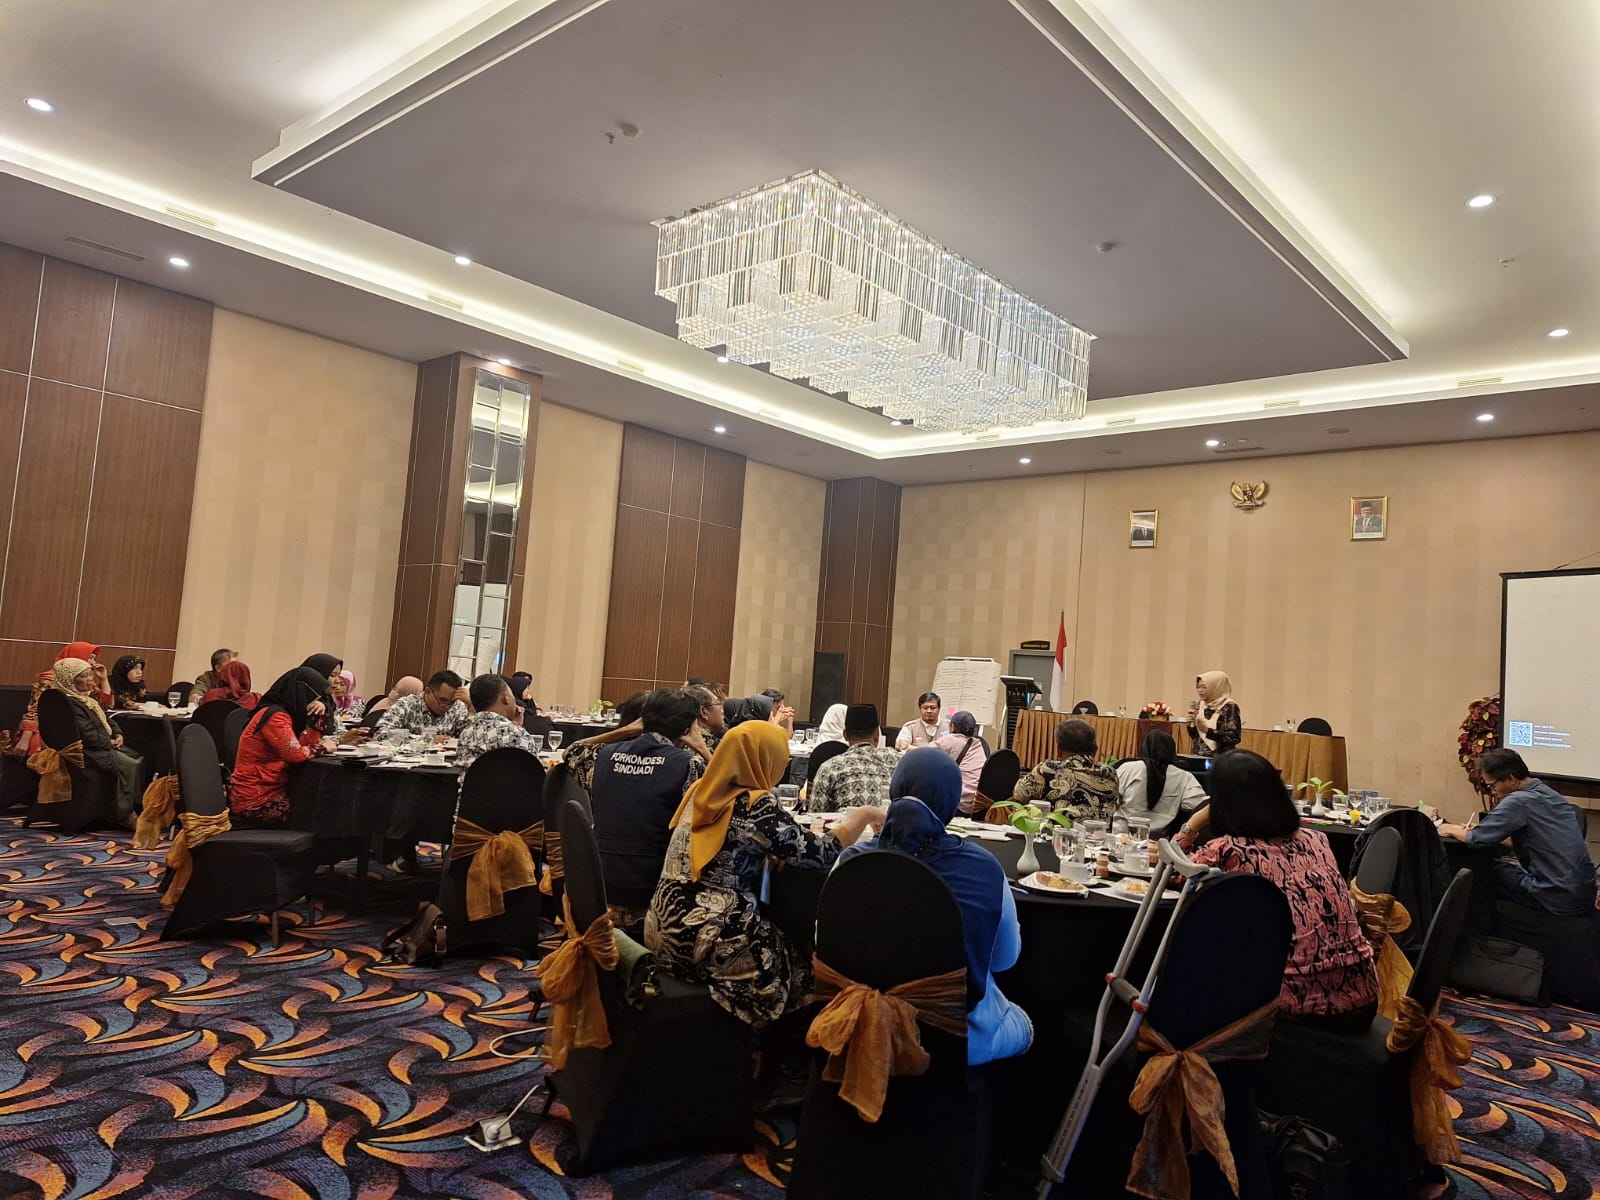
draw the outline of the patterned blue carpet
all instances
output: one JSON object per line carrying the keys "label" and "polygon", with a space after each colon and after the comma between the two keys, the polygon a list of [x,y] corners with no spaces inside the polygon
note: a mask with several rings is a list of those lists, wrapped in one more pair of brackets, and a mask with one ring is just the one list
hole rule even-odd
{"label": "patterned blue carpet", "polygon": [[[568,1179],[561,1170],[572,1144],[559,1104],[547,1119],[526,1108],[515,1126],[529,1140],[513,1150],[481,1155],[460,1140],[479,1118],[505,1111],[536,1079],[537,1066],[494,1057],[488,1040],[527,1024],[530,974],[519,959],[461,960],[436,971],[380,965],[379,939],[409,908],[407,883],[385,877],[361,916],[334,910],[315,927],[289,917],[281,947],[273,951],[263,925],[231,940],[162,943],[154,887],[162,853],[136,851],[125,833],[64,837],[0,819],[0,1196],[8,1200],[265,1196],[293,1200],[382,1200],[387,1197],[548,1198],[776,1197],[782,1193],[793,1123],[761,1123],[753,1151],[620,1169],[589,1179]],[[1476,1045],[1457,1125],[1468,1157],[1443,1194],[1468,1198],[1596,1196],[1600,1172],[1600,1019],[1573,1011],[1460,1001],[1450,1011]]]}

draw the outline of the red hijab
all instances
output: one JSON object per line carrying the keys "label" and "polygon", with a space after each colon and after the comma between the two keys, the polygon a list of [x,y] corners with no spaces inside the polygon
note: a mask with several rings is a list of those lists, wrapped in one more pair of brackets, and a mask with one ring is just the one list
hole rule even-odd
{"label": "red hijab", "polygon": [[238,659],[233,659],[223,665],[217,672],[221,685],[206,692],[202,699],[202,703],[217,699],[229,699],[247,709],[253,709],[258,706],[260,696],[251,690],[251,675],[248,666]]}

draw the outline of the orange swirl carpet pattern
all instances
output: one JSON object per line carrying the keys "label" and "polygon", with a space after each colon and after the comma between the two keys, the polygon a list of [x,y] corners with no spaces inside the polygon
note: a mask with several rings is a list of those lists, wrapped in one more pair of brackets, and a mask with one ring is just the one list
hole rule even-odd
{"label": "orange swirl carpet pattern", "polygon": [[[271,1197],[286,1200],[384,1200],[391,1197],[455,1197],[469,1200],[781,1196],[793,1135],[792,1121],[760,1122],[752,1152],[628,1167],[583,1180],[564,1176],[572,1141],[560,1105],[541,1119],[536,1098],[516,1119],[523,1146],[483,1155],[461,1141],[478,1119],[506,1111],[535,1080],[537,1066],[493,1057],[489,1039],[528,1025],[532,973],[519,958],[461,959],[438,971],[381,965],[378,943],[408,912],[417,881],[375,883],[370,907],[354,916],[335,909],[314,928],[287,914],[282,947],[273,951],[263,928],[234,939],[162,943],[155,889],[162,853],[137,851],[122,832],[67,838],[5,818],[0,853],[0,1196],[10,1200],[65,1200]],[[1439,1195],[1484,1200],[1512,1197],[1586,1198],[1600,1194],[1600,1018],[1568,1010],[1456,1001],[1447,1009],[1475,1044],[1456,1121],[1466,1159]]]}

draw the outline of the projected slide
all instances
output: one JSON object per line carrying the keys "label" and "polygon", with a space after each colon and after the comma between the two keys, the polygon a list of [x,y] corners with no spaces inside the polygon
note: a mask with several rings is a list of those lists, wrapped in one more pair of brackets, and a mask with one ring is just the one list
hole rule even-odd
{"label": "projected slide", "polygon": [[1600,779],[1600,641],[1592,630],[1600,607],[1600,570],[1531,574],[1511,574],[1503,576],[1504,636],[1502,651],[1502,744],[1518,750],[1534,773],[1590,780]]}

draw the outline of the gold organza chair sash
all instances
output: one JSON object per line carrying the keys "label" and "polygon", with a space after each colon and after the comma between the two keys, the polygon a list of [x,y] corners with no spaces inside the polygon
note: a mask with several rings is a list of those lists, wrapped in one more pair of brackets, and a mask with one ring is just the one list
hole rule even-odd
{"label": "gold organza chair sash", "polygon": [[72,794],[71,781],[64,764],[69,764],[81,768],[86,764],[81,740],[71,744],[59,751],[43,747],[28,757],[26,765],[41,777],[37,803],[43,805],[69,800]]}
{"label": "gold organza chair sash", "polygon": [[535,970],[553,1012],[542,1053],[554,1069],[563,1069],[573,1048],[603,1048],[612,1044],[596,971],[616,971],[619,954],[609,914],[603,913],[580,935],[576,933],[569,896],[562,896],[567,940],[538,963]]}
{"label": "gold organza chair sash", "polygon": [[547,829],[544,843],[546,870],[540,882],[540,890],[545,895],[553,895],[553,883],[563,878],[564,872],[564,859],[560,832],[554,829]]}
{"label": "gold organza chair sash", "polygon": [[475,921],[503,914],[505,910],[504,892],[537,885],[538,880],[533,851],[539,848],[544,838],[544,824],[542,820],[519,831],[505,830],[493,833],[469,820],[457,818],[451,850],[451,862],[471,859],[466,878],[466,906],[469,919]]}
{"label": "gold organza chair sash", "polygon": [[1391,894],[1366,894],[1352,881],[1349,886],[1349,892],[1363,933],[1376,952],[1376,968],[1379,985],[1378,1010],[1384,1017],[1394,1019],[1399,1001],[1409,988],[1414,969],[1392,936],[1409,928],[1413,920],[1404,906]]}
{"label": "gold organza chair sash", "polygon": [[[1268,1053],[1278,1003],[1274,1000],[1179,1052],[1148,1022],[1139,1028],[1138,1049],[1153,1054],[1139,1074],[1129,1102],[1135,1110],[1148,1116],[1125,1185],[1136,1194],[1158,1200],[1191,1195],[1187,1154],[1202,1149],[1212,1155],[1237,1197],[1239,1189],[1236,1168],[1224,1124],[1225,1102],[1212,1063],[1261,1059]],[[1187,1116],[1191,1135],[1187,1146],[1183,1137],[1183,1122]]]}
{"label": "gold organza chair sash", "polygon": [[840,1085],[839,1095],[870,1123],[881,1117],[890,1076],[921,1075],[927,1071],[931,1059],[922,1046],[917,1028],[919,1021],[948,1034],[966,1037],[966,968],[899,984],[884,993],[846,978],[813,955],[816,986],[813,999],[828,1002],[809,1027],[805,1042],[830,1054],[821,1078]]}
{"label": "gold organza chair sash", "polygon": [[1403,995],[1386,1044],[1392,1054],[1415,1049],[1410,1068],[1410,1089],[1413,1113],[1413,1136],[1431,1164],[1460,1161],[1460,1146],[1453,1128],[1446,1092],[1463,1086],[1460,1067],[1470,1060],[1473,1051],[1468,1039],[1439,1017],[1437,1001],[1430,1015],[1412,998]]}
{"label": "gold organza chair sash", "polygon": [[163,832],[174,823],[180,792],[177,775],[168,775],[153,780],[143,795],[141,811],[137,820],[134,839],[135,848],[152,849],[158,845]]}
{"label": "gold organza chair sash", "polygon": [[176,905],[191,877],[193,868],[192,851],[212,838],[232,830],[228,810],[216,814],[206,815],[186,812],[178,814],[179,829],[165,859],[165,863],[172,873],[171,881],[161,899],[161,906],[170,908]]}

